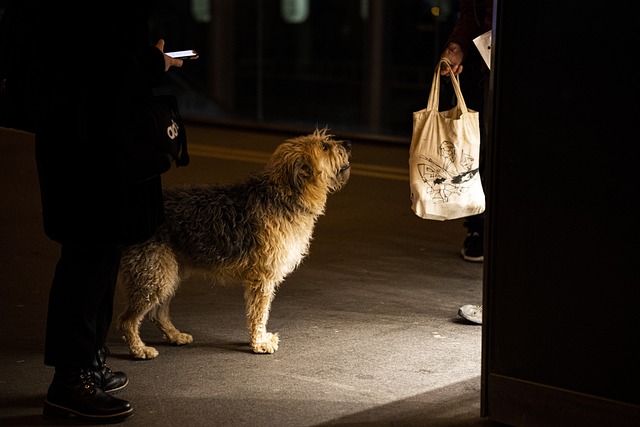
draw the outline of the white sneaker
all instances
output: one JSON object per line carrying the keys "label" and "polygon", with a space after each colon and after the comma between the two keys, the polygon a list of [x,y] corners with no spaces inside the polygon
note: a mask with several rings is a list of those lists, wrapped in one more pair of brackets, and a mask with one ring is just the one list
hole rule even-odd
{"label": "white sneaker", "polygon": [[458,315],[471,322],[478,324],[482,324],[482,305],[465,305],[460,307],[458,311]]}

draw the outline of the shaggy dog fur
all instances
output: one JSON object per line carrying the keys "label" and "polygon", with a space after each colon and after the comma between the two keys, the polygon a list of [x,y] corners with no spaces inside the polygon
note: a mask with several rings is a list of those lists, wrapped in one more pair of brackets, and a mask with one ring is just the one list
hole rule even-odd
{"label": "shaggy dog fur", "polygon": [[133,358],[150,359],[158,356],[158,351],[142,342],[139,332],[141,323],[145,316],[163,332],[167,340],[176,345],[190,344],[193,340],[191,335],[178,331],[169,317],[169,306],[179,284],[194,273],[218,283],[241,282],[244,286],[247,322],[252,349],[256,353],[272,353],[278,349],[279,335],[267,331],[269,312],[277,287],[301,262],[308,252],[316,220],[324,211],[328,194],[340,190],[349,180],[351,142],[336,140],[323,129],[310,134],[285,141],[275,151],[262,172],[251,175],[244,181],[227,185],[207,185],[179,187],[165,191],[166,221],[149,241],[127,248],[123,255],[119,279],[127,294],[126,307],[117,320]]}

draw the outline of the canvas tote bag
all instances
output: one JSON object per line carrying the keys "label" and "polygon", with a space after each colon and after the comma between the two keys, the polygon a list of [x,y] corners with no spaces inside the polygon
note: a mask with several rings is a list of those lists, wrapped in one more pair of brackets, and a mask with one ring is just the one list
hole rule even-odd
{"label": "canvas tote bag", "polygon": [[[420,218],[440,221],[460,218],[482,213],[485,208],[485,197],[479,173],[480,138],[479,113],[467,108],[461,91],[458,77],[454,75],[446,59],[441,59],[435,69],[427,108],[413,113],[413,129],[409,160],[410,194],[413,212]],[[458,104],[449,111],[439,111],[440,73],[441,63],[448,67]]]}

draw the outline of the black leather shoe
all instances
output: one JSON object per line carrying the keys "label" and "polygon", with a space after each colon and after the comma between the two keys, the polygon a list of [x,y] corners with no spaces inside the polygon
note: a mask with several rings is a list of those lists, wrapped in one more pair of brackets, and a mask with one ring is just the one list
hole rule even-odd
{"label": "black leather shoe", "polygon": [[94,380],[97,386],[107,392],[113,392],[121,390],[128,385],[129,381],[126,373],[120,371],[114,372],[106,365],[106,360],[110,353],[107,347],[102,347],[97,353],[93,366],[93,370]]}
{"label": "black leather shoe", "polygon": [[107,393],[101,388],[97,387],[94,381],[93,371],[86,369],[78,369],[74,370],[56,371],[44,404],[43,415],[48,418],[60,418],[73,416],[92,423],[114,423],[119,422],[133,415],[133,410],[129,402],[112,396]]}

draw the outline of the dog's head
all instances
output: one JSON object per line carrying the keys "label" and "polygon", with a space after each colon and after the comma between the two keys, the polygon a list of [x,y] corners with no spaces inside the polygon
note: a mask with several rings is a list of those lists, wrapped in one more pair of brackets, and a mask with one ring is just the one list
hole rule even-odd
{"label": "dog's head", "polygon": [[340,190],[348,182],[350,174],[351,141],[336,140],[333,135],[327,134],[328,128],[323,129],[317,129],[311,134],[287,140],[277,147],[267,165],[267,171],[271,178],[289,187],[295,192],[311,193],[318,192],[317,197],[325,200],[327,194]]}

